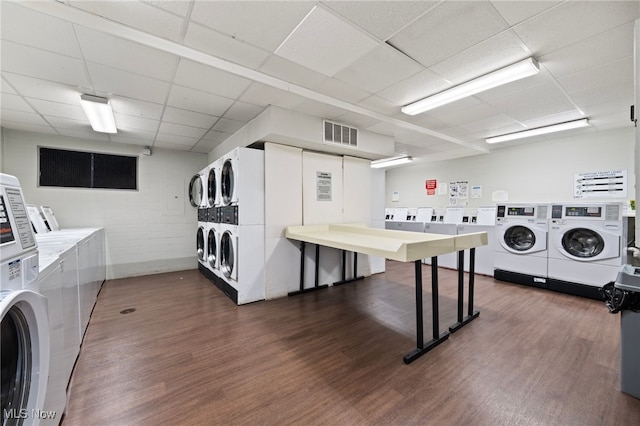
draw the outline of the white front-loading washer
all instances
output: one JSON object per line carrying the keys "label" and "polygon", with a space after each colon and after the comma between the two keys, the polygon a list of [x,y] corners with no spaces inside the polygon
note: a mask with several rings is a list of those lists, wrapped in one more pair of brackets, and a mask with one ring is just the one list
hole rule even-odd
{"label": "white front-loading washer", "polygon": [[496,209],[496,216],[494,266],[494,278],[499,280],[517,283],[536,287],[547,288],[548,229],[551,209],[549,204],[519,203],[499,204]]}
{"label": "white front-loading washer", "polygon": [[598,289],[608,283],[615,280],[621,267],[625,263],[626,243],[626,221],[623,217],[623,204],[615,202],[609,203],[579,203],[553,204],[549,234],[549,247],[548,266],[549,288],[555,290],[602,300]]}
{"label": "white front-loading washer", "polygon": [[424,228],[425,224],[431,217],[433,209],[423,207],[415,209],[415,214],[404,208],[399,208],[400,212],[400,220],[385,220],[385,229],[415,232],[424,232]]}
{"label": "white front-loading washer", "polygon": [[[477,247],[475,250],[475,259],[474,272],[485,275],[493,276],[494,272],[495,229],[496,209],[495,205],[489,207],[480,207],[476,210],[472,212],[465,212],[465,217],[469,218],[466,222],[463,217],[463,223],[458,225],[458,235],[480,232],[487,232],[488,240],[488,245]],[[465,260],[464,271],[470,271],[470,257],[466,255]]]}
{"label": "white front-loading washer", "polygon": [[48,380],[50,357],[50,328],[48,317],[47,299],[39,292],[39,255],[18,179],[11,175],[0,174],[0,295],[2,366],[2,424],[39,424],[40,417],[35,414],[43,412]]}
{"label": "white front-loading washer", "polygon": [[[221,278],[231,287],[235,290],[235,302],[240,305],[265,299],[264,248],[265,237],[264,232],[264,225],[250,225],[242,226],[226,224],[221,224],[220,249],[219,253]],[[233,295],[227,295],[234,299]]]}

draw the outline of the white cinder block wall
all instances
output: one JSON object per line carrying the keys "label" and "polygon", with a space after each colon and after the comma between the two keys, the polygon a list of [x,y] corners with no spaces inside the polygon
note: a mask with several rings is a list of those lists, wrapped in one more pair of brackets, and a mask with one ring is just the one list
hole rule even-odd
{"label": "white cinder block wall", "polygon": [[[482,185],[482,198],[469,198],[468,208],[497,204],[492,198],[492,191],[507,191],[510,201],[521,202],[573,201],[573,191],[574,175],[579,173],[625,169],[628,173],[628,199],[635,199],[634,146],[634,129],[631,123],[628,128],[584,134],[571,137],[522,144],[517,146],[498,149],[489,154],[453,160],[399,167],[386,171],[386,207],[444,207],[450,204],[448,195],[426,195],[425,179],[437,179],[438,187],[446,186],[449,181],[467,180],[470,186]],[[399,191],[399,201],[392,202],[393,191]]]}
{"label": "white cinder block wall", "polygon": [[[195,246],[196,210],[188,203],[188,184],[192,175],[207,165],[207,155],[154,148],[152,156],[140,156],[143,146],[129,145],[3,129],[2,160],[3,172],[17,176],[20,180],[27,203],[52,206],[62,228],[91,227],[105,227],[106,242],[107,278],[111,279],[196,268]],[[38,187],[38,146],[123,155],[138,156],[138,191]]]}

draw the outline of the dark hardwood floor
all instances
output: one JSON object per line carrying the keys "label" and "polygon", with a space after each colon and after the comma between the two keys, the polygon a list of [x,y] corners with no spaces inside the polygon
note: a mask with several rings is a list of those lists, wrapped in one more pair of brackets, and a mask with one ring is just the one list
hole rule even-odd
{"label": "dark hardwood floor", "polygon": [[[477,275],[475,304],[481,316],[414,363],[405,366],[401,358],[415,346],[413,265],[387,261],[387,272],[352,284],[292,297],[237,307],[196,270],[105,282],[98,299],[70,385],[69,403],[62,425],[197,425],[240,424],[263,425],[303,424],[336,425],[640,425],[640,401],[619,391],[619,315],[610,315],[602,302],[497,281]],[[440,270],[440,314],[442,331],[456,320],[456,271]],[[425,312],[425,340],[431,339],[430,268],[423,265]],[[135,313],[119,313],[133,307]]]}

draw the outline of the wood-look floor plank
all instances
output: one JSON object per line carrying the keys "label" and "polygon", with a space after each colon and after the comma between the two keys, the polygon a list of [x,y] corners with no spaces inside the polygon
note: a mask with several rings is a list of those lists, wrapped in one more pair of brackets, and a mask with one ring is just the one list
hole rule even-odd
{"label": "wood-look floor plank", "polygon": [[[614,425],[639,424],[640,401],[619,391],[619,315],[610,315],[602,302],[476,277],[475,306],[481,313],[479,318],[451,336],[449,340],[408,366],[401,358],[415,346],[415,330],[413,265],[388,261],[387,272],[359,282],[294,297],[237,306],[195,270],[112,281],[103,284],[69,388],[69,403],[62,425],[200,425],[235,424],[268,425],[304,424],[387,425],[484,425],[507,424],[532,425]],[[442,332],[456,320],[457,273],[440,269],[440,320]],[[425,317],[425,340],[431,339],[430,285],[424,285]],[[423,267],[424,283],[430,283],[430,266]],[[136,308],[134,313],[120,314],[126,308]]]}

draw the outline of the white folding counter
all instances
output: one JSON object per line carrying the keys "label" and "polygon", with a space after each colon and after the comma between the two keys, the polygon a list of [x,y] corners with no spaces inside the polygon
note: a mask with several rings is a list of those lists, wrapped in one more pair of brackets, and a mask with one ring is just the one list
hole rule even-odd
{"label": "white folding counter", "polygon": [[[357,277],[347,281],[344,276],[345,267],[344,263],[346,251],[379,256],[403,262],[415,262],[416,318],[417,347],[404,357],[404,362],[408,364],[427,352],[447,339],[450,332],[454,332],[469,322],[478,317],[479,312],[473,310],[473,297],[474,261],[475,247],[486,245],[488,241],[487,232],[482,232],[460,235],[442,235],[370,228],[361,224],[330,224],[322,225],[289,226],[286,231],[286,238],[301,241],[301,265],[300,290],[289,294],[293,295],[326,287],[318,284],[318,269],[319,245],[343,250],[343,279],[340,284],[363,278]],[[449,332],[439,333],[437,256],[448,253],[458,252],[463,264],[464,252],[468,248],[470,252],[469,291],[468,316],[463,319],[463,272],[461,266],[458,275],[458,322],[450,327]],[[433,322],[433,339],[425,344],[423,340],[422,273],[421,259],[431,257]],[[316,259],[315,286],[311,288],[304,288],[304,275],[305,243],[316,244]]]}

